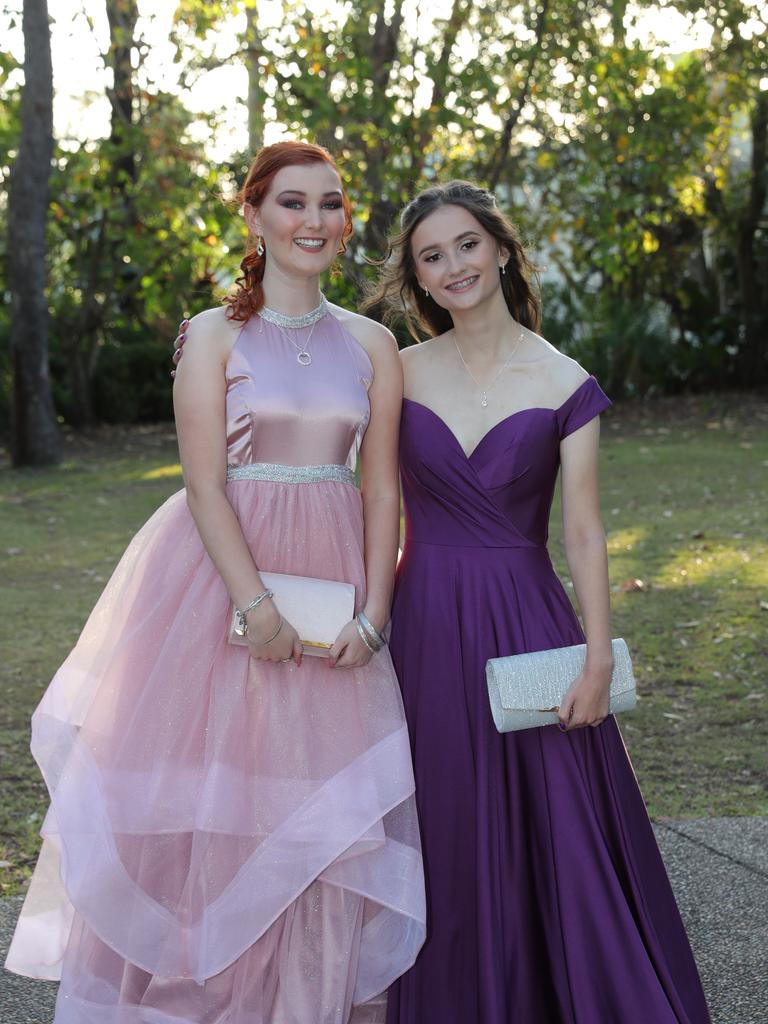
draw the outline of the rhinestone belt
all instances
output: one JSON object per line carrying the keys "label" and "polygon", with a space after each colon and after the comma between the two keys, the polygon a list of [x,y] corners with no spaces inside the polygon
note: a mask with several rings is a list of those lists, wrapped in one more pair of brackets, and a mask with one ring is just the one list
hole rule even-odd
{"label": "rhinestone belt", "polygon": [[295,466],[267,463],[256,463],[227,467],[227,481],[240,480],[255,480],[275,482],[294,483],[337,482],[355,485],[355,474],[347,466],[334,464]]}

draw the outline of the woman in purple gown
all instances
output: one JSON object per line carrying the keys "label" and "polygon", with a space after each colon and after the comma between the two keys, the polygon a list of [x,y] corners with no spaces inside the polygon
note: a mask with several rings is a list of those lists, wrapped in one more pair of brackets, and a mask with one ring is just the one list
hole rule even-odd
{"label": "woman in purple gown", "polygon": [[[430,188],[405,207],[400,234],[368,304],[390,300],[430,339],[402,352],[405,380],[400,449],[406,528],[392,617],[391,652],[403,693],[412,746],[428,895],[427,941],[416,963],[389,991],[387,1024],[705,1024],[709,1017],[697,971],[645,808],[615,720],[607,713],[611,664],[607,559],[598,501],[598,415],[610,404],[593,377],[538,336],[539,308],[528,282],[530,268],[514,230],[495,206],[493,195],[465,182]],[[585,668],[562,702],[559,725],[500,735],[492,723],[484,672],[488,658],[585,642],[588,650]],[[584,633],[545,548],[555,478],[561,466],[565,550],[584,624]]]}

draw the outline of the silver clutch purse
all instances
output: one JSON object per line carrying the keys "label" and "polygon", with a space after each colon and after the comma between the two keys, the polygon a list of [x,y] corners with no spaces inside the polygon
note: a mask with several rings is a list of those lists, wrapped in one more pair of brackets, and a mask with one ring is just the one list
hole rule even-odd
{"label": "silver clutch purse", "polygon": [[[273,591],[275,604],[279,612],[297,631],[306,655],[327,656],[342,627],[354,618],[355,596],[355,585],[350,583],[268,572],[259,572],[266,588]],[[248,646],[247,637],[236,634],[237,612],[233,607],[229,628],[228,640],[231,644]]]}
{"label": "silver clutch purse", "polygon": [[[586,644],[577,645],[491,659],[486,663],[486,676],[491,708],[495,726],[500,733],[554,724],[559,721],[556,711],[571,685],[583,670],[586,654]],[[614,664],[610,687],[610,714],[630,710],[636,706],[636,688],[628,647],[623,639],[613,639],[612,646]]]}

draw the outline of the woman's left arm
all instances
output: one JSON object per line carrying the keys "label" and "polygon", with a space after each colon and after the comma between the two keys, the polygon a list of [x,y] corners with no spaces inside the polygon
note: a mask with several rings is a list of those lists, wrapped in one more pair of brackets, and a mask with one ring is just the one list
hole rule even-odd
{"label": "woman's left arm", "polygon": [[[398,453],[399,428],[403,389],[403,376],[396,342],[391,332],[377,323],[359,318],[352,328],[370,356],[374,371],[374,378],[369,390],[370,418],[361,447],[361,491],[363,508],[366,587],[365,615],[380,633],[389,620],[399,539],[400,507]],[[371,656],[354,624],[349,624],[341,633],[331,652],[331,662],[341,667],[354,667],[366,663]]]}
{"label": "woman's left arm", "polygon": [[562,498],[564,535],[566,557],[581,612],[587,643],[587,654],[584,669],[567,693],[559,710],[561,728],[569,729],[600,724],[608,714],[610,682],[613,663],[611,647],[609,590],[606,539],[599,509],[598,466],[599,419],[596,417],[561,441]]}

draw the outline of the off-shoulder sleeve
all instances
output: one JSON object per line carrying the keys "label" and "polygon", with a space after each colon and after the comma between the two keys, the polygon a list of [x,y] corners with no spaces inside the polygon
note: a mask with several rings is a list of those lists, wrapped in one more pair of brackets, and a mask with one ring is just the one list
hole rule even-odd
{"label": "off-shoulder sleeve", "polygon": [[574,432],[601,413],[612,404],[600,387],[595,378],[590,375],[557,411],[557,418],[560,438],[562,439]]}

